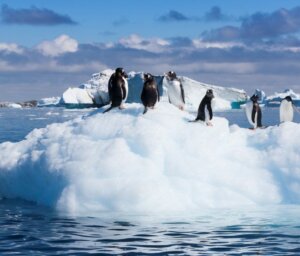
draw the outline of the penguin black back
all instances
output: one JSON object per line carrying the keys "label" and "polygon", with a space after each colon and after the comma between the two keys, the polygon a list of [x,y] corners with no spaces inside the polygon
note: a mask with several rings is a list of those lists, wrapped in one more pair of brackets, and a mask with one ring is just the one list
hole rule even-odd
{"label": "penguin black back", "polygon": [[144,75],[144,82],[143,89],[141,95],[141,100],[145,108],[144,113],[146,113],[149,107],[152,108],[155,106],[156,102],[160,100],[158,88],[156,82],[154,78],[151,74],[147,73],[145,74]]}
{"label": "penguin black back", "polygon": [[214,97],[213,91],[210,89],[208,90],[207,90],[206,94],[203,98],[199,105],[198,110],[197,116],[195,120],[195,121],[202,120],[200,121],[204,121],[206,120],[205,107],[207,110],[209,115],[209,119],[210,121],[213,117],[213,114],[212,109],[211,102]]}
{"label": "penguin black back", "polygon": [[256,123],[257,127],[262,127],[262,112],[258,102],[259,98],[260,97],[256,94],[253,94],[250,99],[253,103],[252,111],[251,116],[252,122],[255,123]]}
{"label": "penguin black back", "polygon": [[127,96],[128,92],[128,88],[127,88],[125,79],[127,78],[127,74],[125,72],[123,68],[117,68],[113,74],[111,76],[108,83],[108,91],[111,104],[110,108],[107,109],[104,113],[108,112],[110,110],[115,107],[121,107],[122,102]]}

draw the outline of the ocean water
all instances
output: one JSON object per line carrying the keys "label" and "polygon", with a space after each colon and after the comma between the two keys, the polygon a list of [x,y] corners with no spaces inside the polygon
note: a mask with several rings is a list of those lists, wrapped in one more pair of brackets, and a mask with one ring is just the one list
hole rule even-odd
{"label": "ocean water", "polygon": [[[163,215],[133,215],[121,212],[109,213],[104,213],[98,216],[71,216],[53,209],[22,200],[15,200],[1,199],[0,204],[0,255],[161,255],[300,255],[300,207],[296,205],[279,205],[271,207],[262,207],[235,209],[226,208],[216,209],[205,209],[197,214],[188,212]],[[55,122],[62,122],[83,115],[94,110],[69,110],[58,108],[38,108],[34,109],[0,109],[0,142],[9,141],[16,142],[22,140],[33,128],[40,128]],[[231,124],[236,124],[245,128],[249,126],[243,111],[216,112],[216,116],[226,117]],[[270,126],[278,124],[278,109],[263,109],[263,124]],[[295,121],[300,122],[300,116],[295,113]]]}

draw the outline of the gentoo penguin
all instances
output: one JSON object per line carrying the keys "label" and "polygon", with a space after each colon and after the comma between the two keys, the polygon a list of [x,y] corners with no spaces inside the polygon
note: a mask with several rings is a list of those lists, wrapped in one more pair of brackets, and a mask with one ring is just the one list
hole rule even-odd
{"label": "gentoo penguin", "polygon": [[212,101],[214,97],[213,91],[210,89],[208,89],[205,95],[200,103],[198,110],[197,116],[195,120],[196,121],[200,120],[201,121],[206,122],[206,124],[210,126],[213,125],[209,122],[212,120],[213,116],[212,105]]}
{"label": "gentoo penguin", "polygon": [[280,108],[280,122],[292,122],[293,120],[294,111],[293,110],[293,102],[291,96],[287,96],[281,101]]}
{"label": "gentoo penguin", "polygon": [[123,68],[117,68],[113,74],[111,76],[108,83],[108,91],[111,104],[111,106],[106,110],[102,113],[105,113],[109,111],[113,108],[118,107],[122,110],[124,108],[123,104],[126,100],[128,95],[128,83],[126,79],[128,77]]}
{"label": "gentoo penguin", "polygon": [[183,110],[185,105],[185,96],[183,87],[182,83],[174,71],[170,71],[166,74],[165,75],[166,81],[165,85],[166,85],[169,101],[172,104],[176,106],[180,109]]}
{"label": "gentoo penguin", "polygon": [[151,74],[147,73],[145,73],[144,76],[144,82],[143,89],[141,95],[141,100],[145,108],[143,114],[144,114],[147,112],[148,108],[154,108],[156,102],[160,100],[159,91],[154,78]]}
{"label": "gentoo penguin", "polygon": [[253,127],[254,129],[257,128],[262,128],[262,112],[258,102],[259,98],[260,97],[256,94],[253,94],[250,99],[251,101],[246,104],[246,115],[249,122]]}

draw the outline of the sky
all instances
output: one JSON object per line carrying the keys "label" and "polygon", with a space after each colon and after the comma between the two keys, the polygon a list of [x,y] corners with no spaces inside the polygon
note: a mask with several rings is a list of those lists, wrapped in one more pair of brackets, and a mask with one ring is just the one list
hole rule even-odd
{"label": "sky", "polygon": [[69,87],[76,87],[90,79],[92,74],[108,68],[122,67],[127,71],[143,71],[158,75],[171,70],[182,76],[186,76],[199,81],[220,86],[240,88],[251,94],[257,87],[269,94],[291,88],[300,94],[300,2],[296,0],[270,0],[266,1],[256,0],[249,1],[233,0],[163,0],[126,0],[0,0],[0,101],[21,101],[61,95]]}

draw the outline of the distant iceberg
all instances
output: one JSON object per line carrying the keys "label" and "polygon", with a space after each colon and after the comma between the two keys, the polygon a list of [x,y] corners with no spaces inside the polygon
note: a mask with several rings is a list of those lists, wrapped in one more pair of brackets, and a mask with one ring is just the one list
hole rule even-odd
{"label": "distant iceberg", "polygon": [[53,106],[57,106],[61,104],[61,97],[50,97],[48,98],[43,98],[38,101],[37,104],[38,107]]}
{"label": "distant iceberg", "polygon": [[11,108],[18,109],[25,108],[36,107],[37,105],[37,101],[35,100],[30,100],[32,101],[18,102],[0,102],[0,108]]}
{"label": "distant iceberg", "polygon": [[[91,79],[78,87],[73,88],[69,88],[63,93],[61,103],[68,107],[82,107],[103,106],[109,104],[109,99],[107,86],[110,76],[115,71],[108,69],[98,73],[93,74]],[[186,99],[186,105],[188,110],[196,110],[207,89],[213,89],[216,97],[216,103],[215,110],[221,110],[235,108],[239,108],[241,104],[245,103],[247,97],[245,91],[233,88],[229,88],[207,84],[193,80],[187,77],[181,76],[180,78],[184,87]],[[140,97],[143,86],[143,72],[129,72],[128,82],[129,92],[127,103],[141,103]],[[154,75],[163,100],[167,100],[167,90],[165,84],[165,79],[163,75]]]}
{"label": "distant iceberg", "polygon": [[273,95],[267,97],[265,101],[267,107],[279,107],[280,104],[282,100],[283,99],[287,96],[291,96],[292,99],[294,104],[299,107],[300,107],[300,95],[296,93],[292,90],[290,89],[286,89],[285,91],[281,93],[277,93],[277,92]]}
{"label": "distant iceberg", "polygon": [[10,102],[5,105],[7,106],[5,107],[18,109],[22,108],[22,105],[18,103],[12,103]]}

